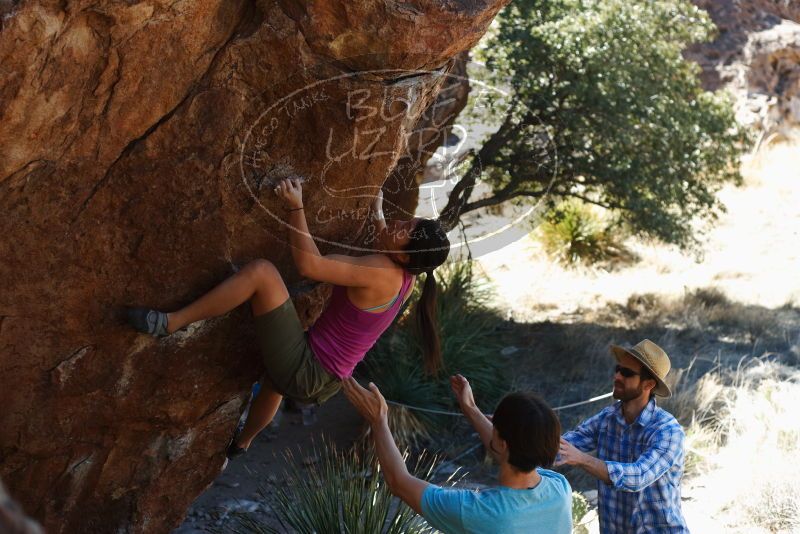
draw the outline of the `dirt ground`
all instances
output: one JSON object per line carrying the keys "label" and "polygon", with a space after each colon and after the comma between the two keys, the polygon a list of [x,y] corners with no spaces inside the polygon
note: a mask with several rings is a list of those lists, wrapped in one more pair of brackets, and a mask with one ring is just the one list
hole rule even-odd
{"label": "dirt ground", "polygon": [[259,488],[269,493],[274,486],[284,483],[283,472],[285,468],[284,450],[291,449],[300,460],[312,466],[317,457],[313,447],[324,437],[339,446],[349,446],[358,436],[362,427],[362,420],[342,394],[337,396],[315,410],[316,422],[310,425],[303,425],[303,416],[300,412],[281,410],[276,420],[255,439],[247,453],[229,462],[226,468],[213,483],[191,506],[184,522],[173,534],[200,534],[216,528],[226,531],[225,526],[229,524],[231,512],[250,512],[276,528],[278,524],[268,506],[261,497]]}
{"label": "dirt ground", "polygon": [[[191,506],[184,521],[172,534],[198,534],[210,532],[228,532],[233,524],[230,513],[247,512],[272,527],[280,529],[280,525],[262,494],[273,494],[275,488],[286,483],[285,472],[287,465],[283,453],[291,449],[295,458],[306,468],[312,468],[319,458],[318,446],[322,439],[339,447],[349,447],[358,439],[363,429],[363,420],[340,393],[323,405],[315,409],[315,423],[305,426],[302,413],[289,409],[282,409],[277,420],[258,436],[247,453],[230,462],[213,483]],[[459,482],[459,486],[476,488],[496,484],[496,471],[483,461],[483,450],[479,445],[477,436],[466,433],[467,443],[449,444],[441,444],[442,449],[466,450],[467,454],[455,454],[457,462],[444,464],[448,456],[444,456],[433,482],[441,483],[456,471],[466,467],[470,474]]]}

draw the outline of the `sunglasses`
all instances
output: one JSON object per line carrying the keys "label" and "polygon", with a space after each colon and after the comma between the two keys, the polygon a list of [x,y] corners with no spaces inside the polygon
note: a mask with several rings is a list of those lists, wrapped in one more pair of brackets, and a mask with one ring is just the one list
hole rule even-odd
{"label": "sunglasses", "polygon": [[631,369],[620,365],[616,365],[614,369],[615,369],[615,374],[620,373],[623,377],[628,378],[635,376],[639,376],[642,374]]}

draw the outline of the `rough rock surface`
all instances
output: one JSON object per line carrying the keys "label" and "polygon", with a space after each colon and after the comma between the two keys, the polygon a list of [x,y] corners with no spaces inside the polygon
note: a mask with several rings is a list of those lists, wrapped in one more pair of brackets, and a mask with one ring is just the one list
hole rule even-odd
{"label": "rough rock surface", "polygon": [[737,116],[742,123],[752,125],[766,132],[771,132],[800,124],[800,3],[795,0],[693,0],[696,5],[708,11],[719,30],[719,35],[713,42],[692,46],[685,55],[701,64],[704,84],[708,89],[728,88],[735,96],[737,103]]}
{"label": "rough rock surface", "polygon": [[[179,523],[189,504],[215,477],[251,384],[261,372],[246,308],[159,341],[133,332],[121,320],[122,307],[140,304],[171,310],[200,295],[249,260],[263,256],[275,262],[291,284],[298,282],[285,241],[282,210],[271,191],[274,180],[296,172],[306,177],[305,198],[311,228],[324,252],[364,242],[367,231],[359,217],[406,149],[406,138],[436,97],[455,56],[473,46],[506,0],[386,0],[378,2],[205,0],[121,2],[86,0],[1,1],[0,17],[0,280],[0,474],[22,506],[51,532],[165,532]],[[307,323],[318,313],[326,295],[322,287],[301,294],[295,302]]]}
{"label": "rough rock surface", "polygon": [[426,179],[426,166],[438,147],[444,144],[460,112],[466,107],[470,89],[467,68],[470,53],[464,52],[455,58],[454,63],[440,92],[435,101],[420,118],[408,138],[408,151],[402,156],[384,184],[384,209],[387,217],[406,219],[412,218],[418,205],[419,187]]}

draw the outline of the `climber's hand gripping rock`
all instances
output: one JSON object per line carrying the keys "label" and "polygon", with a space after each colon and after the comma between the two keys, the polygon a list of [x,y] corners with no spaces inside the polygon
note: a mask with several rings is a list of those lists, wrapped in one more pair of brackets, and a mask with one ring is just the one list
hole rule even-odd
{"label": "climber's hand gripping rock", "polygon": [[283,200],[289,209],[299,209],[303,207],[302,194],[302,183],[300,178],[287,178],[280,181],[275,188],[276,195]]}

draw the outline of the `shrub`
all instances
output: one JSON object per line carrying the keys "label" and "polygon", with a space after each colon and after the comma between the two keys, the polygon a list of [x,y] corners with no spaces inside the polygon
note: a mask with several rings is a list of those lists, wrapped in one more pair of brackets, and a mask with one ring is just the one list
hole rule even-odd
{"label": "shrub", "polygon": [[572,492],[572,512],[573,534],[587,534],[590,532],[584,522],[591,509],[590,505],[584,496],[578,492]]}
{"label": "shrub", "polygon": [[546,252],[553,258],[565,265],[572,265],[580,262],[593,263],[610,260],[630,261],[633,257],[621,243],[622,235],[614,235],[621,230],[614,222],[605,222],[589,205],[577,200],[571,200],[562,203],[551,211],[539,227],[539,236]]}
{"label": "shrub", "polygon": [[[238,534],[262,534],[292,531],[305,534],[346,532],[350,534],[420,534],[434,531],[411,508],[394,498],[384,481],[374,454],[360,453],[355,449],[344,451],[328,445],[321,453],[320,461],[305,469],[300,467],[290,450],[284,454],[287,466],[286,483],[274,487],[275,510],[282,529],[275,529],[253,515],[241,513],[233,515],[233,525],[226,525],[226,531]],[[410,470],[414,475],[426,479],[432,475],[437,460],[423,455]],[[268,493],[262,488],[259,493],[266,501]]]}

